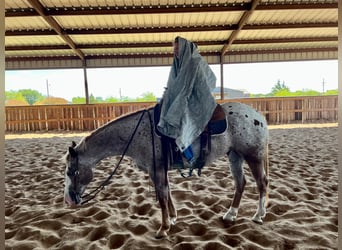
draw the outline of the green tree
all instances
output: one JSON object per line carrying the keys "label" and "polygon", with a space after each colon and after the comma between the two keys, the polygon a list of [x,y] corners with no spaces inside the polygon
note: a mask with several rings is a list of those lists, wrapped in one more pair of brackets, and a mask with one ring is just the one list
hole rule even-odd
{"label": "green tree", "polygon": [[5,91],[5,99],[8,100],[13,100],[27,102],[23,95],[17,91],[13,91],[13,90],[11,91]]}
{"label": "green tree", "polygon": [[252,94],[251,92],[250,97],[253,98],[261,98],[267,96],[264,94]]}
{"label": "green tree", "polygon": [[273,96],[280,96],[276,94],[279,92],[285,94],[285,93],[289,93],[290,91],[289,87],[286,86],[284,82],[282,83],[280,83],[280,80],[278,80],[274,87],[273,86],[270,94]]}
{"label": "green tree", "polygon": [[105,99],[105,102],[108,103],[115,103],[119,102],[119,99],[115,97],[109,97]]}
{"label": "green tree", "polygon": [[157,99],[155,95],[151,92],[145,92],[147,93],[143,93],[140,98],[135,99],[139,102],[142,102],[146,101],[147,102],[152,101],[156,101]]}
{"label": "green tree", "polygon": [[133,102],[137,100],[135,99],[130,98],[127,96],[121,96],[120,101],[121,102]]}
{"label": "green tree", "polygon": [[320,95],[320,92],[313,90],[309,89],[305,89],[303,90],[299,90],[294,92],[290,92],[292,93],[292,96],[316,96]]}
{"label": "green tree", "polygon": [[278,82],[273,86],[270,94],[274,96],[278,96],[276,94],[279,92],[287,93],[290,92],[290,88],[285,85],[285,82],[281,83],[280,84],[280,80],[278,80]]}
{"label": "green tree", "polygon": [[85,104],[86,102],[86,98],[84,97],[73,97],[72,100],[72,104]]}
{"label": "green tree", "polygon": [[42,94],[35,90],[29,89],[23,89],[18,91],[18,93],[20,93],[30,105],[34,104],[36,102],[40,101],[45,98],[44,97]]}
{"label": "green tree", "polygon": [[287,89],[282,89],[278,90],[277,92],[275,92],[273,96],[280,97],[292,96],[292,93]]}
{"label": "green tree", "polygon": [[104,102],[102,97],[95,97],[92,93],[89,97],[89,103],[93,104],[98,103],[102,103]]}
{"label": "green tree", "polygon": [[328,90],[323,94],[326,95],[338,95],[338,89],[334,90]]}

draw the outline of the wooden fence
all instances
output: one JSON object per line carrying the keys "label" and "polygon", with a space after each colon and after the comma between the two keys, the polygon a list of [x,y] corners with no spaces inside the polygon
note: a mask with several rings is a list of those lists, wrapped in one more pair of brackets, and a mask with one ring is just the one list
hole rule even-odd
{"label": "wooden fence", "polygon": [[[121,103],[69,105],[20,106],[12,107],[5,107],[6,119],[6,132],[52,131],[54,130],[77,131],[89,131],[95,129],[113,119],[124,114],[155,105],[155,102],[133,102],[131,103]],[[253,107],[265,116],[269,124],[286,124],[290,123],[323,122],[337,122],[338,106],[338,96],[317,96],[315,97],[297,97],[275,98],[251,98],[224,100],[218,100],[219,103],[230,101],[235,102],[241,102]]]}

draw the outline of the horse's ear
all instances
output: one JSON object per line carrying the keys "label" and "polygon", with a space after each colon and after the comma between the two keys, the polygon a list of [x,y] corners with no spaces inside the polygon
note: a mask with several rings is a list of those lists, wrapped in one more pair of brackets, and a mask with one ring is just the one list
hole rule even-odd
{"label": "horse's ear", "polygon": [[72,157],[76,157],[77,155],[77,153],[73,147],[69,147],[69,153],[71,156]]}
{"label": "horse's ear", "polygon": [[77,145],[75,141],[72,141],[72,146],[71,147],[73,148]]}

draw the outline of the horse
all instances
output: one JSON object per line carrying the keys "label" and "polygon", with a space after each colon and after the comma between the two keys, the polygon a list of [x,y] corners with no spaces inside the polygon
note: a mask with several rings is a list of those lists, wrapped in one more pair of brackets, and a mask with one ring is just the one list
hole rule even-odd
{"label": "horse", "polygon": [[[100,127],[81,139],[79,143],[72,142],[65,156],[65,179],[64,202],[70,206],[78,206],[82,204],[82,197],[88,184],[92,181],[96,164],[106,157],[125,155],[131,157],[137,167],[148,173],[154,184],[156,198],[159,202],[162,216],[160,227],[157,231],[155,237],[160,238],[167,236],[171,226],[175,224],[177,217],[177,212],[174,205],[169,185],[168,171],[173,168],[165,168],[165,159],[162,141],[156,130],[155,123],[156,116],[153,107],[137,111],[117,118]],[[235,186],[235,191],[232,202],[228,210],[222,217],[224,223],[233,224],[236,220],[241,199],[246,183],[242,162],[246,161],[256,182],[259,193],[259,199],[257,209],[251,220],[262,225],[265,216],[268,199],[268,131],[266,119],[263,115],[248,105],[236,102],[221,103],[227,125],[222,133],[211,136],[211,148],[205,158],[205,166],[219,158],[227,155],[230,163],[230,167]],[[200,137],[192,143],[194,157],[198,159],[201,149]]]}

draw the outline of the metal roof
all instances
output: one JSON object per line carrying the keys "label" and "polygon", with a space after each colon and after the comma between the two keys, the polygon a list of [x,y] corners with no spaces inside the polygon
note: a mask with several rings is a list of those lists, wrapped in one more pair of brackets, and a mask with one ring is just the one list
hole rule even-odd
{"label": "metal roof", "polygon": [[78,0],[5,0],[5,45],[6,69],[62,68],[85,67],[147,66],[170,65],[172,61],[172,41],[179,35],[197,43],[201,53],[211,64],[228,63],[295,60],[337,59],[338,37],[338,0],[230,0],[226,1],[210,0],[99,0],[90,1]]}

